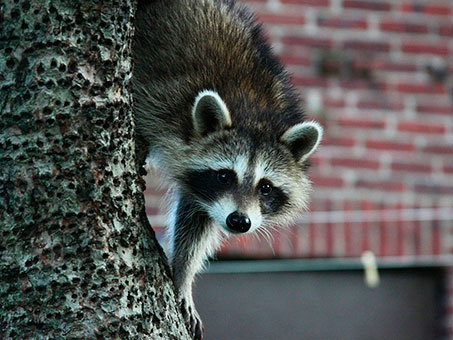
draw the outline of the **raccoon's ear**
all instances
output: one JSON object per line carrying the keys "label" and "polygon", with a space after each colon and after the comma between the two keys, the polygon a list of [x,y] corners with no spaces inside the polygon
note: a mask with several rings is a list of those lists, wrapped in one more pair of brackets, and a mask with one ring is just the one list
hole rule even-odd
{"label": "raccoon's ear", "polygon": [[292,152],[298,163],[302,163],[315,151],[319,144],[322,138],[323,132],[323,128],[317,123],[313,121],[296,124],[291,127],[282,135],[280,139],[289,149]]}
{"label": "raccoon's ear", "polygon": [[217,92],[209,90],[204,90],[198,94],[195,100],[192,111],[192,119],[195,132],[200,135],[203,136],[215,131],[230,127],[232,123],[229,111],[224,102],[220,97]]}

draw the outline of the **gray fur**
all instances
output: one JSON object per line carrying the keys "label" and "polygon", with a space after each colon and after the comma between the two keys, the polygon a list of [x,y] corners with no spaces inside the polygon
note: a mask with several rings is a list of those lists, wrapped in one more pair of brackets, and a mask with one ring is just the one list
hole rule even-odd
{"label": "gray fur", "polygon": [[[241,5],[225,0],[155,0],[141,3],[137,11],[136,30],[133,49],[135,67],[133,81],[135,96],[135,115],[138,138],[145,143],[151,163],[167,175],[174,193],[170,219],[171,262],[175,285],[188,326],[196,339],[201,338],[202,328],[192,300],[191,286],[195,273],[200,270],[207,256],[213,253],[223,239],[231,234],[225,223],[226,216],[236,210],[251,217],[251,231],[277,224],[287,224],[305,207],[311,186],[305,175],[306,159],[318,145],[323,131],[318,124],[305,122],[299,101],[280,62],[272,53],[251,13]],[[209,175],[223,169],[231,170],[234,175],[230,189],[211,195],[208,185],[220,186],[209,180]],[[260,184],[264,180],[273,184],[275,196],[278,190],[280,201],[266,199],[260,192]],[[196,186],[206,171],[206,187],[195,191],[188,178],[190,173]]]}

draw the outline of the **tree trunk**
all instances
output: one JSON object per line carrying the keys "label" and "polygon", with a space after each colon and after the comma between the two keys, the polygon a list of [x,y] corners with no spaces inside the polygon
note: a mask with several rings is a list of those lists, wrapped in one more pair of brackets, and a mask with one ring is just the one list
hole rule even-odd
{"label": "tree trunk", "polygon": [[189,339],[174,296],[173,287],[162,252],[147,221],[144,207],[143,182],[137,173],[130,88],[131,68],[131,42],[135,4],[133,0],[88,1],[80,0],[4,0],[0,5],[0,302],[0,339],[60,338],[75,339],[108,338]]}

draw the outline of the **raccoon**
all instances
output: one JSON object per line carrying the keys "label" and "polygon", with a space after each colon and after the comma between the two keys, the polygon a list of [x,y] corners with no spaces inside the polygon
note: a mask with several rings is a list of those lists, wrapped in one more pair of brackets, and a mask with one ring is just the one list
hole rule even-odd
{"label": "raccoon", "polygon": [[192,283],[195,275],[202,267],[205,260],[215,252],[222,240],[231,235],[249,233],[268,226],[288,224],[305,208],[311,187],[305,173],[309,157],[319,145],[323,130],[317,122],[305,120],[298,97],[280,61],[273,53],[260,26],[251,11],[241,4],[228,0],[156,0],[140,3],[136,14],[136,31],[133,43],[134,69],[133,81],[137,137],[141,142],[151,164],[165,174],[172,189],[172,205],[169,218],[170,260],[176,291],[188,329],[197,340],[202,338],[202,324],[194,306],[192,295]]}

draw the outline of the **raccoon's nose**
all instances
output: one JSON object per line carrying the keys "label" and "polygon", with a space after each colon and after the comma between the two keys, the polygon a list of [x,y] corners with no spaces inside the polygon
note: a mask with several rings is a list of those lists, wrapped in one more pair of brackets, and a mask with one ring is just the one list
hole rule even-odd
{"label": "raccoon's nose", "polygon": [[251,221],[250,220],[246,215],[242,215],[236,211],[235,211],[228,216],[226,220],[227,227],[233,231],[240,233],[242,233],[246,232],[250,229],[251,225]]}

